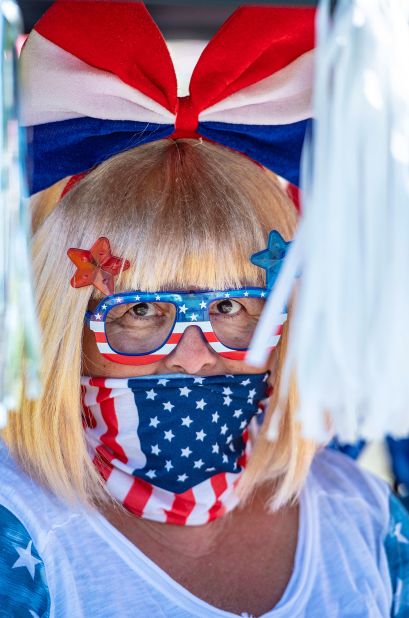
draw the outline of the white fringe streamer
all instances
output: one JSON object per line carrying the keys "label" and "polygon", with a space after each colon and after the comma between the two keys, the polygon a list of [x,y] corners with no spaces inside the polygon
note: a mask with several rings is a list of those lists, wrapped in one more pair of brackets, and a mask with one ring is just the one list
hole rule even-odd
{"label": "white fringe streamer", "polygon": [[1,112],[0,135],[0,162],[1,174],[0,197],[0,428],[6,424],[8,410],[18,409],[23,391],[30,397],[35,397],[40,391],[39,372],[39,334],[34,305],[29,247],[29,229],[28,202],[21,196],[26,195],[24,165],[25,153],[23,135],[19,132],[18,119],[18,110],[17,39],[21,31],[21,19],[17,4],[12,0],[0,0],[0,38],[1,46],[0,69],[0,92]]}
{"label": "white fringe streamer", "polygon": [[302,272],[290,333],[290,341],[283,388],[287,387],[290,374],[295,374],[300,396],[299,416],[305,436],[324,441],[329,436],[326,412],[331,413],[332,429],[343,442],[353,441],[359,438],[376,439],[387,433],[397,436],[409,435],[409,73],[409,0],[337,0],[335,14],[331,15],[330,0],[322,0],[317,17],[317,46],[314,103],[315,122],[313,139],[307,141],[303,156],[303,217],[293,245],[264,313],[248,356],[249,362],[259,366],[266,360],[266,337],[293,288],[296,272]]}

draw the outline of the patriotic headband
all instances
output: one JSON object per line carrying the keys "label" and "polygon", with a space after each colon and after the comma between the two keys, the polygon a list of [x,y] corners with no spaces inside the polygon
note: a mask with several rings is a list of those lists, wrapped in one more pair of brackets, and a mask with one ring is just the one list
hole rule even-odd
{"label": "patriotic headband", "polygon": [[243,153],[298,186],[300,155],[310,111],[314,36],[314,10],[309,8],[281,8],[261,6],[241,7],[236,10],[207,45],[194,68],[189,87],[189,96],[178,97],[177,79],[171,57],[162,34],[142,2],[126,2],[59,0],[45,13],[27,39],[21,56],[23,92],[21,113],[22,123],[28,130],[31,194],[44,189],[62,178],[84,172],[118,153],[142,144],[168,137],[203,138]]}

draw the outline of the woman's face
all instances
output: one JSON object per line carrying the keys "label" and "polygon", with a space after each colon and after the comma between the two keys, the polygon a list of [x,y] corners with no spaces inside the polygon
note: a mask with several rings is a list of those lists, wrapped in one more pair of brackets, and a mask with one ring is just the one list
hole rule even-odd
{"label": "woman's face", "polygon": [[[205,376],[227,374],[261,373],[267,370],[267,366],[260,368],[252,367],[241,360],[233,360],[222,357],[210,347],[205,340],[199,327],[192,325],[187,328],[175,349],[167,356],[161,360],[151,364],[136,366],[118,364],[103,357],[98,350],[93,333],[87,326],[84,327],[83,338],[83,375],[92,376],[122,378],[149,375],[178,373]],[[96,303],[91,303],[89,309],[93,309]]]}

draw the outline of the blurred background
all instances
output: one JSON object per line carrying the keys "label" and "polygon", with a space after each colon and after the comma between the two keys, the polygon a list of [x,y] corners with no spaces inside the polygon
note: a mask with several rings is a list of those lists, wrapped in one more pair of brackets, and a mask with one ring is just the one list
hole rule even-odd
{"label": "blurred background", "polygon": [[[163,0],[149,0],[144,3],[149,7],[151,13],[166,38],[174,39],[189,38],[210,39],[217,29],[229,16],[234,9],[244,2],[208,0],[180,1],[176,3]],[[29,32],[35,23],[53,2],[48,0],[18,0],[23,16],[25,32]],[[313,6],[319,2],[304,0],[281,0],[277,2],[260,2],[246,0],[245,4],[276,4],[282,6]]]}

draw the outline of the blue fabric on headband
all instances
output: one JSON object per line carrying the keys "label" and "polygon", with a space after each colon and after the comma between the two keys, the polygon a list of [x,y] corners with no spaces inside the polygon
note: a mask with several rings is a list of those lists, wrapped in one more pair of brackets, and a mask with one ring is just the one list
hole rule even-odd
{"label": "blue fabric on headband", "polygon": [[[37,125],[28,129],[29,187],[31,194],[46,188],[61,179],[90,169],[118,153],[146,143],[169,137],[174,131],[174,125],[158,124],[133,121],[113,121],[85,117]],[[206,138],[245,154],[289,181],[298,186],[299,178],[300,155],[308,121],[301,121],[290,125],[276,126],[254,125],[237,125],[219,122],[199,122],[198,133]]]}
{"label": "blue fabric on headband", "polygon": [[133,121],[111,121],[85,117],[37,125],[28,130],[29,187],[30,195],[46,188],[65,177],[86,171],[101,163],[116,154],[143,144],[167,137],[174,131],[174,126]]}
{"label": "blue fabric on headband", "polygon": [[306,120],[286,125],[244,125],[216,122],[200,122],[198,131],[201,135],[247,155],[280,176],[297,186],[299,185],[300,162],[302,147],[309,120]]}

